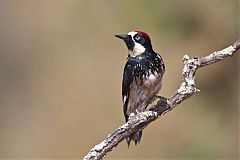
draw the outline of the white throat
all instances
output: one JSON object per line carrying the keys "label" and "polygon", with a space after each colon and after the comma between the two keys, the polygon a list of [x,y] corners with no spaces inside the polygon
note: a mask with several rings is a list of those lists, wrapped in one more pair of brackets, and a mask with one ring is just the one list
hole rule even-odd
{"label": "white throat", "polygon": [[129,55],[132,57],[136,57],[144,53],[146,49],[145,48],[144,46],[143,46],[139,43],[135,41],[133,37],[138,33],[136,32],[129,32],[128,35],[130,35],[135,45],[134,46],[133,51],[129,50]]}

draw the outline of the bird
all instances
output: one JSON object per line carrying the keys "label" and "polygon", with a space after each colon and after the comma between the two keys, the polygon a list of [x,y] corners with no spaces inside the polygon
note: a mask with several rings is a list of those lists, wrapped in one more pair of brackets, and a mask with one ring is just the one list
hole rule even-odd
{"label": "bird", "polygon": [[[126,122],[128,122],[130,116],[145,111],[148,105],[154,101],[158,97],[157,95],[160,90],[162,86],[162,81],[165,70],[165,66],[162,58],[159,54],[154,51],[152,45],[150,37],[148,33],[141,31],[135,30],[125,34],[116,34],[115,37],[122,39],[125,43],[128,49],[128,54],[127,61],[124,68],[122,83],[122,96],[124,117]],[[131,142],[133,140],[136,146],[140,142],[142,135],[142,131],[137,131],[139,132],[132,133],[126,140],[129,148]]]}

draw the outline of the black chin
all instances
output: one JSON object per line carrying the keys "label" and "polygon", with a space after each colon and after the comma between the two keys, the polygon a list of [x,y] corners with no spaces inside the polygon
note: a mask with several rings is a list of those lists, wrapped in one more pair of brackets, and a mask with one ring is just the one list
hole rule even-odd
{"label": "black chin", "polygon": [[124,40],[126,44],[128,49],[132,51],[133,51],[135,45],[133,40],[131,39],[127,41]]}

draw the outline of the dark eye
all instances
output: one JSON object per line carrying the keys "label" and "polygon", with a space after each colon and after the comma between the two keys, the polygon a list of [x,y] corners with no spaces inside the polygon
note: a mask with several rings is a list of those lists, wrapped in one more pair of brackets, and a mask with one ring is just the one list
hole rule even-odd
{"label": "dark eye", "polygon": [[141,40],[141,37],[137,35],[135,38],[136,42],[137,41]]}

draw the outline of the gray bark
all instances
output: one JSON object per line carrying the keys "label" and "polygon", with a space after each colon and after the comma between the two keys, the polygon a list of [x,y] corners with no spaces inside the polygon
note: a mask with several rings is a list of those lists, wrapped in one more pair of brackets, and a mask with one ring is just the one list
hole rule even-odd
{"label": "gray bark", "polygon": [[142,130],[146,127],[152,122],[164,114],[168,112],[185,100],[190,97],[195,93],[201,91],[196,88],[195,80],[195,76],[197,69],[217,62],[232,56],[236,51],[240,49],[240,39],[225,49],[218,51],[216,51],[206,56],[202,57],[198,57],[190,58],[186,54],[183,58],[183,63],[184,65],[182,75],[182,82],[180,86],[174,94],[170,98],[166,99],[162,97],[157,103],[157,104],[153,106],[147,111],[142,112],[135,115],[131,117],[129,121],[118,128],[107,136],[106,139],[91,149],[89,153],[82,159],[87,160],[97,160],[101,159],[114,148],[122,141],[134,132]]}

